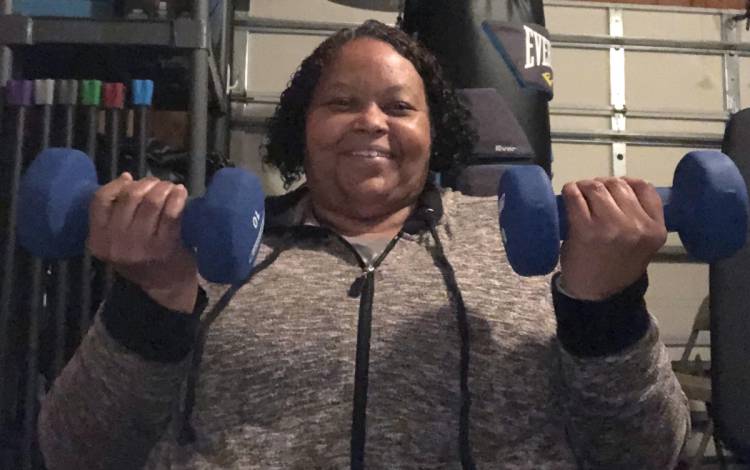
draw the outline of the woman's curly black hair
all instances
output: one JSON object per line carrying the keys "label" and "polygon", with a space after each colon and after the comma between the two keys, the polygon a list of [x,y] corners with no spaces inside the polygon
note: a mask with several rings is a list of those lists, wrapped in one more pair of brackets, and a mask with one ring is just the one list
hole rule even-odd
{"label": "woman's curly black hair", "polygon": [[475,131],[470,124],[470,113],[458,98],[452,87],[443,76],[441,68],[434,56],[405,32],[374,20],[369,20],[354,29],[342,29],[321,43],[301,64],[290,81],[288,87],[281,95],[279,104],[270,120],[265,143],[265,162],[278,168],[287,188],[296,182],[304,172],[305,136],[306,115],[315,89],[324,69],[344,44],[355,39],[366,37],[377,39],[389,44],[401,55],[412,63],[424,82],[433,133],[429,168],[433,171],[443,171],[465,163],[471,153],[476,137]]}

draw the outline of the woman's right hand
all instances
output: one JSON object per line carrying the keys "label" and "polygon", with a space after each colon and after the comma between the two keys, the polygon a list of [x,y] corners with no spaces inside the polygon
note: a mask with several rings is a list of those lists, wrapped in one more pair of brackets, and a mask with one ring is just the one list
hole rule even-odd
{"label": "woman's right hand", "polygon": [[193,311],[198,289],[197,266],[193,255],[183,244],[180,232],[182,214],[187,200],[187,189],[183,186],[149,176],[135,182],[129,173],[123,173],[120,177],[103,186],[95,193],[90,206],[90,221],[87,245],[93,256],[112,265],[118,274],[137,285],[156,302],[172,310],[188,313]]}

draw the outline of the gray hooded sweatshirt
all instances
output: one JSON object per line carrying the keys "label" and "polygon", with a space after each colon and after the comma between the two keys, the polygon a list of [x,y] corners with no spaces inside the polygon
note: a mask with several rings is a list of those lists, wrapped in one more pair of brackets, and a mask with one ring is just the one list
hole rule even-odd
{"label": "gray hooded sweatshirt", "polygon": [[690,429],[687,402],[671,369],[669,358],[643,300],[646,278],[603,302],[582,302],[563,295],[550,277],[523,278],[514,273],[507,262],[497,226],[497,201],[492,198],[470,198],[454,192],[426,191],[417,210],[380,259],[368,265],[346,241],[328,229],[303,225],[305,189],[267,203],[269,222],[254,273],[245,284],[232,288],[204,283],[193,317],[162,309],[134,285],[118,280],[84,341],[44,399],[39,419],[40,444],[48,469],[336,469],[362,465],[369,469],[622,469],[672,469]]}

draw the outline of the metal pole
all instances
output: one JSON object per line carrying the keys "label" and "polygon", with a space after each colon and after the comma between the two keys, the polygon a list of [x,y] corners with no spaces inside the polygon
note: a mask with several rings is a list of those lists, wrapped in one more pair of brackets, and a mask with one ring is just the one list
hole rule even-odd
{"label": "metal pole", "polygon": [[220,42],[219,61],[220,68],[219,73],[225,85],[229,78],[227,66],[228,62],[228,58],[231,54],[232,32],[232,21],[234,16],[233,11],[234,11],[233,0],[223,0],[222,3],[221,17],[222,19],[221,24],[222,26]]}
{"label": "metal pole", "polygon": [[[66,341],[66,321],[67,317],[69,288],[68,277],[69,266],[67,260],[60,260],[53,265],[53,271],[55,275],[54,304],[54,324],[55,332],[54,337],[55,341],[54,354],[51,373],[51,378],[56,378],[62,369],[65,361]],[[63,107],[64,115],[64,132],[63,145],[68,148],[73,147],[76,104],[78,100],[78,82],[74,80],[60,80],[55,83],[56,104]]]}
{"label": "metal pole", "polygon": [[[86,151],[90,158],[96,160],[99,107],[101,103],[101,82],[97,80],[86,80],[81,83],[81,104],[87,108],[87,121],[88,129]],[[92,298],[92,257],[90,251],[86,248],[82,261],[81,288],[80,335],[82,341],[88,329],[90,324]]]}
{"label": "metal pole", "polygon": [[222,84],[221,90],[223,94],[219,97],[223,102],[223,106],[219,107],[225,111],[219,115],[214,119],[213,127],[214,141],[213,150],[226,157],[229,157],[230,147],[230,140],[229,123],[231,119],[231,113],[229,99],[229,84],[231,77],[229,57],[233,57],[233,26],[234,8],[232,0],[224,0],[222,3],[222,11],[221,34],[218,69]]}
{"label": "metal pole", "polygon": [[717,134],[654,133],[601,131],[552,131],[551,138],[553,142],[579,143],[590,144],[610,144],[618,142],[624,142],[630,145],[679,147],[694,148],[705,148],[720,149],[723,135]]}
{"label": "metal pole", "polygon": [[[205,189],[206,161],[207,152],[208,100],[208,51],[204,49],[195,49],[192,54],[192,84],[190,104],[190,121],[191,125],[189,153],[190,157],[187,187],[193,195],[202,195]],[[208,0],[194,0],[193,19],[202,23],[205,32],[207,31],[209,7]]]}
{"label": "metal pole", "polygon": [[[83,88],[84,93],[83,97],[84,101],[83,103],[87,108],[87,117],[88,129],[86,147],[86,151],[90,158],[96,160],[98,125],[98,119],[101,89],[101,82],[94,80],[89,81],[84,81]],[[90,99],[90,102],[85,101]]]}
{"label": "metal pole", "polygon": [[[4,249],[4,257],[2,283],[0,290],[0,370],[5,371],[11,370],[8,366],[8,355],[11,338],[9,333],[10,321],[12,312],[16,257],[17,198],[23,162],[23,150],[25,137],[26,117],[26,111],[32,100],[33,84],[29,81],[8,81],[7,86],[7,95],[8,104],[16,109],[14,149],[12,159],[12,171],[9,192],[9,200],[7,232]],[[10,401],[12,381],[8,380],[9,375],[6,371],[4,379],[0,381],[0,418],[5,421],[6,414],[12,414],[15,404]]]}
{"label": "metal pole", "polygon": [[52,114],[52,106],[54,102],[54,89],[55,81],[49,80],[34,80],[34,101],[36,105],[40,107],[42,117],[41,122],[41,135],[39,151],[40,152],[49,147],[50,143]]}
{"label": "metal pole", "polygon": [[[12,54],[10,49],[6,46],[2,46],[0,49],[0,86],[4,86],[7,81],[11,79]],[[8,15],[12,14],[13,6],[13,0],[0,0],[0,15]]]}
{"label": "metal pole", "polygon": [[109,157],[108,162],[107,182],[111,181],[117,178],[120,140],[120,112],[123,105],[117,90],[119,84],[108,83],[104,85],[105,105],[107,118],[106,125],[106,131],[108,142]]}
{"label": "metal pole", "polygon": [[[687,11],[694,14],[716,14],[727,10],[718,8],[700,7],[690,7],[671,5],[657,5],[626,3],[617,3],[617,7],[625,10],[632,11],[672,13],[684,13]],[[552,6],[572,8],[581,8],[585,9],[596,8],[601,9],[606,8],[615,2],[608,3],[597,1],[569,0],[544,0],[544,7]]]}
{"label": "metal pole", "polygon": [[137,178],[139,179],[145,177],[147,172],[147,149],[148,137],[147,114],[148,108],[140,106],[136,109],[136,113],[138,152],[138,161]]}
{"label": "metal pole", "polygon": [[[111,181],[117,178],[121,128],[120,115],[121,111],[124,107],[125,91],[124,83],[105,83],[103,88],[104,100],[104,104],[107,116],[106,123],[106,131],[109,147],[109,154],[107,178],[107,182]],[[114,281],[114,273],[111,267],[108,267],[105,275],[105,291],[109,292]]]}
{"label": "metal pole", "polygon": [[[741,107],[740,92],[740,59],[734,51],[729,51],[722,54],[723,76],[724,109],[729,113],[735,113],[739,111]],[[741,39],[737,25],[732,19],[732,15],[726,14],[721,15],[721,41],[735,44],[739,43]]]}
{"label": "metal pole", "polygon": [[[626,128],[626,103],[625,88],[626,68],[625,53],[624,48],[615,46],[609,49],[610,59],[610,102],[613,112],[611,119],[611,131],[616,132],[624,132]],[[623,142],[613,142],[611,150],[611,176],[620,177],[627,175],[626,167],[627,145]],[[609,8],[609,30],[611,38],[622,38],[624,33],[622,8]]]}
{"label": "metal pole", "polygon": [[32,258],[31,279],[30,309],[28,331],[28,344],[26,368],[27,375],[26,386],[23,436],[21,454],[23,470],[31,470],[34,462],[33,444],[36,433],[38,382],[38,365],[40,318],[42,307],[44,265],[42,259]]}
{"label": "metal pole", "polygon": [[238,28],[247,29],[250,33],[273,34],[290,34],[320,36],[327,36],[341,29],[346,28],[353,29],[360,25],[358,23],[328,22],[278,19],[258,17],[234,18],[233,25]]}
{"label": "metal pole", "polygon": [[[671,110],[667,111],[643,109],[637,109],[627,108],[626,113],[627,117],[679,121],[696,121],[719,122],[725,123],[729,117],[729,113],[725,112],[704,112],[700,113],[689,111]],[[560,106],[550,107],[550,115],[588,116],[611,117],[615,111],[611,106],[607,107]],[[255,102],[238,96],[238,98],[233,98],[234,102],[242,103],[245,102]]]}
{"label": "metal pole", "polygon": [[[6,96],[5,89],[7,81],[11,79],[12,67],[12,53],[10,48],[6,46],[0,46],[0,132],[2,132],[6,102]],[[8,15],[12,13],[12,0],[0,0],[0,14],[4,15]]]}
{"label": "metal pole", "polygon": [[64,113],[64,136],[62,140],[62,146],[72,149],[74,138],[76,107],[78,100],[78,80],[57,80],[55,91],[56,93],[56,101],[57,105],[62,106]]}
{"label": "metal pole", "polygon": [[563,48],[605,50],[611,47],[623,47],[629,51],[634,51],[699,55],[721,55],[727,52],[734,52],[740,56],[747,56],[750,52],[750,48],[747,44],[718,41],[685,41],[642,38],[556,34],[551,34],[550,38],[553,48]]}
{"label": "metal pole", "polygon": [[[22,165],[22,155],[18,153],[19,146],[13,156],[11,171],[11,178],[8,198],[9,208],[6,243],[4,247],[4,259],[0,292],[0,370],[6,370],[6,362],[7,344],[10,340],[8,329],[10,316],[11,296],[13,285],[15,258],[15,226],[17,214],[16,209],[17,195]],[[0,135],[3,131],[4,119],[9,90],[8,83],[11,77],[12,61],[11,50],[5,46],[0,46]],[[4,384],[9,380],[7,376],[0,380],[0,424],[2,424],[5,413],[5,400],[6,396]],[[17,120],[16,137],[17,143],[22,137],[22,129],[25,124],[25,112],[19,106]],[[12,0],[0,0],[0,14],[7,15],[12,14]]]}
{"label": "metal pole", "polygon": [[[24,423],[24,431],[22,443],[22,469],[31,470],[34,463],[34,441],[36,434],[37,406],[39,365],[39,336],[41,325],[41,318],[44,308],[43,297],[45,292],[44,283],[45,264],[42,258],[33,257],[31,263],[31,288],[28,321],[28,345],[26,361],[26,385]],[[34,80],[34,104],[41,108],[41,134],[40,151],[49,147],[50,140],[52,113],[52,105],[54,101],[54,80]]]}

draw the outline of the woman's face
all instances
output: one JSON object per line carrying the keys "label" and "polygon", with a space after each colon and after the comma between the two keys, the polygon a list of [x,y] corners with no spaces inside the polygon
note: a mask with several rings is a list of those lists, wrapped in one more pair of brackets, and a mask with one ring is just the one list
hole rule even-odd
{"label": "woman's face", "polygon": [[325,69],[314,91],[306,120],[306,142],[305,171],[314,204],[350,217],[365,218],[385,217],[413,203],[422,190],[427,176],[431,142],[429,112],[423,81],[414,66],[387,43],[372,38],[360,38],[345,44]]}

